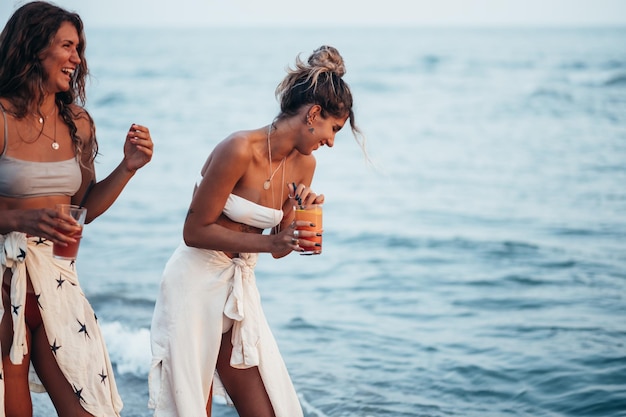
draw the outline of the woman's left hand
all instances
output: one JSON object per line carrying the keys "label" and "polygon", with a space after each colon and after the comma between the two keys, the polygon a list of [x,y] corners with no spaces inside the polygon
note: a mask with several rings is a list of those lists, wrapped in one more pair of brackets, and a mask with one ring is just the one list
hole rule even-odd
{"label": "woman's left hand", "polygon": [[312,204],[323,204],[324,200],[324,195],[314,193],[312,189],[304,184],[297,185],[293,183],[288,186],[289,190],[289,198],[293,199],[300,205],[304,206]]}
{"label": "woman's left hand", "polygon": [[130,171],[135,171],[147,164],[151,160],[153,153],[153,143],[148,128],[137,124],[132,124],[127,134],[124,146],[124,157],[126,168]]}

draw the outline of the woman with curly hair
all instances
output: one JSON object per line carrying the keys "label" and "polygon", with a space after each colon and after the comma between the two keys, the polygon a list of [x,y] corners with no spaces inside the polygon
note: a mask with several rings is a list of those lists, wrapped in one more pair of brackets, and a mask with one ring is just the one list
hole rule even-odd
{"label": "woman with curly hair", "polygon": [[46,2],[36,1],[24,5],[14,12],[0,35],[0,261],[2,281],[0,336],[2,359],[0,366],[0,415],[17,416],[32,416],[32,403],[29,390],[48,392],[59,416],[119,416],[122,406],[105,344],[94,312],[80,288],[73,261],[55,259],[52,255],[52,244],[66,245],[77,241],[71,236],[80,230],[71,217],[56,210],[56,204],[79,204],[87,208],[87,224],[110,207],[137,170],[150,161],[154,149],[148,128],[133,124],[126,135],[123,161],[103,180],[96,182],[94,163],[98,148],[93,120],[85,109],[85,82],[88,70],[85,54],[85,37],[80,16]]}

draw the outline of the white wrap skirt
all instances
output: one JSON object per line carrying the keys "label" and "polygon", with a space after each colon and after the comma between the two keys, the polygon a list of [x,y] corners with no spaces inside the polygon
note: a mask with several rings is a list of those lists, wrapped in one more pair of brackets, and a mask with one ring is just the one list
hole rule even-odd
{"label": "white wrap skirt", "polygon": [[[21,364],[28,351],[26,335],[25,310],[27,291],[27,272],[33,287],[50,348],[60,368],[83,408],[96,417],[106,417],[119,416],[123,404],[118,393],[110,360],[97,319],[79,284],[73,261],[58,260],[52,257],[52,243],[37,237],[26,237],[24,233],[12,232],[0,237],[0,277],[8,269],[12,273],[10,293],[11,306],[0,304],[0,316],[6,311],[11,311],[13,322],[13,341],[9,352],[2,352],[3,357],[9,354],[12,364]],[[32,391],[43,392],[44,388],[30,366],[30,387]],[[0,378],[0,416],[4,417],[4,379]],[[0,361],[0,376],[5,372]]]}
{"label": "white wrap skirt", "polygon": [[228,398],[219,380],[216,366],[222,335],[232,327],[232,340],[233,348],[230,363],[232,367],[244,369],[257,366],[277,417],[302,417],[302,409],[275,340],[262,310],[260,296],[256,285],[254,271],[259,254],[242,254],[237,258],[230,258],[222,252],[188,247],[182,241],[165,267],[152,321],[151,334],[152,361],[149,379],[149,407],[155,409],[154,415],[160,417],[185,417],[206,415],[206,407],[212,385],[214,395],[221,395]]}

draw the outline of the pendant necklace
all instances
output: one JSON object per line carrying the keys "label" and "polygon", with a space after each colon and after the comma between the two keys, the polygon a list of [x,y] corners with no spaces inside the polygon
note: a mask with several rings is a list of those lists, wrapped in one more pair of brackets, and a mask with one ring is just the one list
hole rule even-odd
{"label": "pendant necklace", "polygon": [[[23,142],[30,144],[37,142],[42,135],[46,137],[52,141],[51,146],[53,150],[59,150],[60,146],[56,139],[57,123],[57,117],[55,117],[54,122],[54,130],[53,137],[44,132],[45,123],[45,119],[41,117],[37,117],[40,124],[41,122],[41,127],[37,135],[34,139],[26,139],[19,130],[17,131],[18,135]],[[36,117],[38,115],[32,114]]]}
{"label": "pendant necklace", "polygon": [[283,158],[277,167],[272,173],[271,166],[272,162],[271,151],[271,146],[270,137],[272,126],[272,122],[268,128],[267,143],[268,147],[268,151],[269,169],[270,175],[268,179],[263,183],[263,189],[267,190],[271,187],[271,183],[273,178],[285,161],[286,157]]}
{"label": "pendant necklace", "polygon": [[[57,120],[58,116],[55,116],[54,121],[54,130],[53,137],[50,136],[44,132],[43,131],[43,125],[42,128],[42,134],[47,137],[53,141],[51,145],[52,149],[56,151],[57,150],[58,150],[60,146],[56,139],[57,125]],[[39,120],[41,124],[42,123],[43,123],[41,116]]]}
{"label": "pendant necklace", "polygon": [[40,113],[33,113],[33,114],[37,119],[40,124],[44,124],[44,120],[46,120],[51,116],[55,109],[56,105],[55,104],[49,114],[44,116]]}
{"label": "pendant necklace", "polygon": [[51,146],[53,150],[58,150],[60,146],[56,140],[56,119],[55,117],[54,130],[54,136],[53,141],[51,145]]}
{"label": "pendant necklace", "polygon": [[55,115],[54,122],[54,130],[53,137],[50,136],[44,132],[43,131],[44,126],[43,126],[44,123],[53,112],[54,114],[54,106],[52,112],[48,115],[44,117],[40,115],[36,114],[33,116],[38,117],[38,122],[42,125],[41,134],[42,134],[52,140],[52,142],[51,146],[53,150],[58,150],[60,146],[56,139],[57,121],[58,115]]}

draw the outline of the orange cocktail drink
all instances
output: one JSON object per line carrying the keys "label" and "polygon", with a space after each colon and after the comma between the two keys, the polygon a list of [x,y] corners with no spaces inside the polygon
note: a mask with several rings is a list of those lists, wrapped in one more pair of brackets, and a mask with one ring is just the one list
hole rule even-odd
{"label": "orange cocktail drink", "polygon": [[[296,230],[317,232],[315,233],[319,236],[305,237],[299,237],[300,240],[307,240],[315,243],[315,246],[308,246],[300,245],[304,251],[300,254],[307,255],[321,254],[322,250],[322,204],[313,204],[308,206],[297,206],[294,208],[295,212],[295,220],[308,222],[306,226],[296,226]],[[311,226],[312,223],[315,226]]]}

